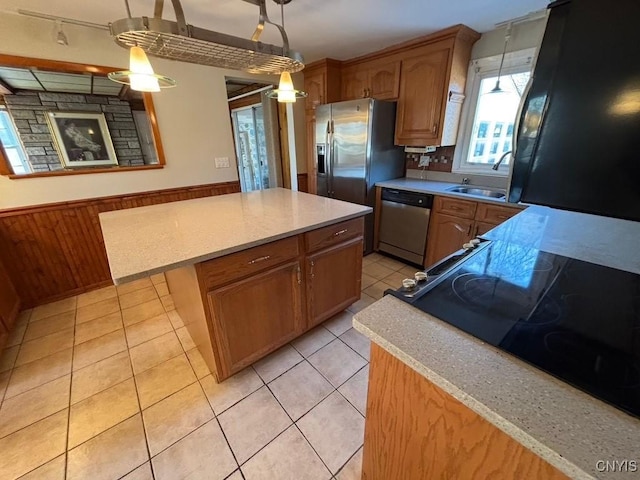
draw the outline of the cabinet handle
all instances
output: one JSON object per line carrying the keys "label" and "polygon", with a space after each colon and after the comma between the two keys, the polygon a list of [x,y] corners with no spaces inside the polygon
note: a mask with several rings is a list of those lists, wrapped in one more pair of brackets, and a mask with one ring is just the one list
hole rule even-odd
{"label": "cabinet handle", "polygon": [[476,225],[476,227],[474,231],[473,238],[474,238],[478,237],[479,227],[480,229],[479,225]]}
{"label": "cabinet handle", "polygon": [[512,218],[508,215],[502,215],[498,214],[497,217],[501,219],[508,220],[506,219]]}
{"label": "cabinet handle", "polygon": [[334,233],[333,236],[336,237],[344,234],[348,232],[348,229],[344,229]]}
{"label": "cabinet handle", "polygon": [[297,266],[297,272],[296,270],[297,277],[297,281],[298,285],[301,285],[302,281],[301,276],[301,269],[299,263]]}
{"label": "cabinet handle", "polygon": [[454,226],[459,232],[463,233],[465,232],[464,228],[463,228],[459,225],[458,224],[454,224]]}
{"label": "cabinet handle", "polygon": [[314,278],[314,265],[315,265],[313,261],[311,261],[310,264],[310,277],[313,278]]}
{"label": "cabinet handle", "polygon": [[472,228],[473,225],[471,224],[469,224],[469,226],[467,230],[467,235],[470,235]]}
{"label": "cabinet handle", "polygon": [[434,123],[432,132],[435,133],[437,132],[438,128],[438,123],[436,123],[438,122]]}
{"label": "cabinet handle", "polygon": [[449,207],[452,210],[454,210],[458,211],[462,210],[462,208],[454,205]]}
{"label": "cabinet handle", "polygon": [[249,265],[255,264],[270,259],[270,257],[268,254],[267,256],[259,257],[248,262]]}

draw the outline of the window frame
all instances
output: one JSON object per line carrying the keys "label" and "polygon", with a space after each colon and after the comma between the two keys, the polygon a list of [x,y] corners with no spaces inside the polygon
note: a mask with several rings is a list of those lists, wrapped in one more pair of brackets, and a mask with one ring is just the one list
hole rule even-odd
{"label": "window frame", "polygon": [[[459,148],[455,148],[452,173],[469,174],[476,174],[505,177],[509,174],[509,165],[502,164],[497,171],[492,169],[492,164],[476,165],[466,162],[470,150],[476,111],[480,94],[481,80],[498,75],[502,54],[470,61],[466,87],[466,99],[462,111],[462,121],[459,128],[457,144]],[[507,75],[529,71],[533,72],[533,68],[535,64],[536,48],[530,48],[507,53],[504,59],[502,74]],[[493,133],[487,129],[486,144],[488,149],[493,139]]]}

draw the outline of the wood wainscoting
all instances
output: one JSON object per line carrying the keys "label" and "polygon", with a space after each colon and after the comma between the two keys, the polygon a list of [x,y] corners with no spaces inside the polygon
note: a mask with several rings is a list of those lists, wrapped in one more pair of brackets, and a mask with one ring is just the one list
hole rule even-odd
{"label": "wood wainscoting", "polygon": [[298,187],[298,191],[302,192],[309,193],[308,180],[308,174],[304,173],[305,174],[299,174],[297,175]]}
{"label": "wood wainscoting", "polygon": [[0,254],[22,300],[23,307],[27,308],[77,294],[112,283],[98,215],[103,212],[232,193],[240,192],[239,182],[220,183],[130,194],[4,210],[0,211]]}

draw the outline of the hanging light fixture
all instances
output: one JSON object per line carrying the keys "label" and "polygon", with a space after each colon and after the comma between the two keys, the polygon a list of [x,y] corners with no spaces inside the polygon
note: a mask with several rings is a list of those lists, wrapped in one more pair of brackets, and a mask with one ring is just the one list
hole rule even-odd
{"label": "hanging light fixture", "polygon": [[[155,73],[149,61],[145,52],[141,47],[135,45],[130,47],[130,53],[129,70],[112,72],[108,74],[108,78],[112,81],[123,84],[130,85],[132,90],[144,92],[159,92],[161,88],[168,88],[175,87],[177,83],[174,79],[161,75]],[[125,1],[128,17],[131,18],[131,14],[128,0]]]}
{"label": "hanging light fixture", "polygon": [[68,46],[68,40],[63,30],[61,21],[57,21],[56,24],[57,28],[58,32],[57,30],[56,42],[60,45],[64,46]]}
{"label": "hanging light fixture", "polygon": [[500,64],[498,78],[495,86],[489,93],[493,94],[500,93],[507,93],[501,88],[500,83],[501,77],[504,61],[506,54],[507,45],[509,41],[511,34],[512,23],[509,23],[506,30],[503,51]]}
{"label": "hanging light fixture", "polygon": [[[269,98],[276,98],[279,103],[295,103],[297,99],[307,97],[307,93],[299,90],[295,90],[290,72],[285,70],[281,73],[279,83],[278,89],[270,91],[265,95]],[[274,0],[275,2],[280,4],[281,14],[281,25],[284,32],[284,4],[289,2],[292,0]]]}

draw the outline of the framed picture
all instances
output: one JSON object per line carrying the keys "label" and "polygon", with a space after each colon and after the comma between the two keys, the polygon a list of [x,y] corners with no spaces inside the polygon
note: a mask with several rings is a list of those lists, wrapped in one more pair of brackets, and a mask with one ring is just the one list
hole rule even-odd
{"label": "framed picture", "polygon": [[77,168],[103,166],[117,166],[118,164],[115,151],[110,136],[105,117],[103,113],[68,112],[47,112],[46,117],[48,121],[63,167],[68,168]]}

